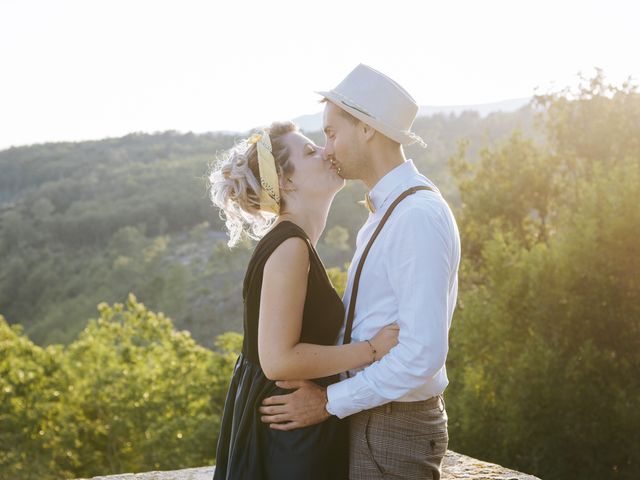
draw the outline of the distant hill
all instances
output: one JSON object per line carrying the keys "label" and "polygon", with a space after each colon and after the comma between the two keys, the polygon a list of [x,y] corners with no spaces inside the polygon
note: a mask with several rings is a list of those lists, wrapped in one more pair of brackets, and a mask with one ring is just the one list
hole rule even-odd
{"label": "distant hill", "polygon": [[[436,114],[460,114],[466,111],[476,111],[481,117],[485,117],[491,113],[496,112],[513,112],[528,104],[532,97],[524,97],[482,104],[458,105],[424,106],[419,106],[418,116],[428,116]],[[302,130],[309,132],[317,131],[321,130],[322,120],[322,111],[315,114],[309,114],[296,117],[293,121],[300,126]]]}
{"label": "distant hill", "polygon": [[[210,162],[245,134],[231,132],[198,134],[169,131],[151,134],[133,133],[122,137],[88,141],[47,143],[0,150],[0,313],[11,323],[21,323],[30,339],[41,345],[70,342],[95,314],[98,302],[122,302],[131,291],[153,311],[162,311],[173,319],[177,328],[189,330],[201,345],[212,347],[215,334],[242,329],[242,281],[250,248],[227,249],[223,223],[208,198],[203,177]],[[526,106],[512,112],[494,112],[482,117],[478,111],[441,112],[417,118],[413,129],[429,143],[427,149],[411,145],[404,150],[421,172],[434,181],[454,208],[459,204],[457,189],[448,166],[448,158],[456,152],[459,139],[469,140],[468,158],[474,161],[483,145],[505,139],[518,126],[529,136],[534,135],[531,109]],[[317,247],[326,267],[343,267],[351,258],[358,230],[366,218],[366,210],[357,202],[365,196],[362,183],[349,181],[333,202],[325,234]],[[312,123],[307,136],[322,144],[324,135]]]}

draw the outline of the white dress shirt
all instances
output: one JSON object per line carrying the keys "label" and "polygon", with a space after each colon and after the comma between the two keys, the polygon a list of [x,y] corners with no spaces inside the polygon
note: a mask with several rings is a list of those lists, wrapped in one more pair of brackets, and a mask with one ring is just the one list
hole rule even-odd
{"label": "white dress shirt", "polygon": [[[451,210],[435,185],[416,169],[412,160],[408,160],[385,175],[368,193],[375,208],[359,231],[356,241],[356,250],[348,271],[347,284],[343,299],[346,313],[348,311],[355,272],[362,253],[388,207],[407,188],[419,185],[428,185],[436,191],[421,190],[407,197],[398,204],[375,241],[365,261],[360,280],[352,332],[352,342],[370,339],[384,326],[397,321],[400,327],[399,342],[385,357],[363,369],[350,371],[351,379],[342,374],[343,380],[328,387],[327,411],[341,418],[392,401],[414,401],[423,400],[442,393],[448,384],[445,362],[448,350],[448,335],[457,298],[460,251],[460,239],[457,225]],[[344,323],[337,343],[342,345],[345,327]]]}

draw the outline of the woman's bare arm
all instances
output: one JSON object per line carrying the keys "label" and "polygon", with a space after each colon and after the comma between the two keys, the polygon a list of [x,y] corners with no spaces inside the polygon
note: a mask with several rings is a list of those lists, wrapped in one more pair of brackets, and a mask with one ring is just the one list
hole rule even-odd
{"label": "woman's bare arm", "polygon": [[258,334],[258,349],[261,366],[267,378],[275,380],[310,379],[324,377],[367,365],[372,362],[372,348],[367,342],[358,342],[336,346],[326,346],[299,342],[301,331],[309,268],[309,253],[307,243],[299,237],[293,237],[282,242],[271,255],[265,264],[261,294]]}

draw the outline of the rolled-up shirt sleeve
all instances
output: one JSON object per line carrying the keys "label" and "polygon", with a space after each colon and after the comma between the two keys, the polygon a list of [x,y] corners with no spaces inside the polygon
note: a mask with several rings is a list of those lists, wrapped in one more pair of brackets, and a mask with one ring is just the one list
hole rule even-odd
{"label": "rolled-up shirt sleeve", "polygon": [[398,305],[399,342],[387,355],[350,378],[329,386],[327,390],[328,398],[327,411],[341,418],[396,400],[424,384],[426,380],[438,373],[444,366],[448,350],[448,296],[451,265],[451,235],[443,214],[437,207],[421,207],[400,212],[397,218],[391,217],[384,228],[393,229],[393,233],[385,238],[384,253],[386,273]]}

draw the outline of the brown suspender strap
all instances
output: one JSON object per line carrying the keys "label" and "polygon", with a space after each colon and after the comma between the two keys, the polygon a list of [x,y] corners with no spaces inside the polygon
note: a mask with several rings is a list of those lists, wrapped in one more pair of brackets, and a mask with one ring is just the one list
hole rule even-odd
{"label": "brown suspender strap", "polygon": [[394,209],[406,197],[413,194],[419,190],[429,190],[433,191],[433,188],[426,186],[414,186],[403,192],[390,206],[385,213],[378,226],[371,237],[361,256],[355,275],[351,294],[343,344],[351,343],[351,337],[359,282],[363,266],[366,258],[376,238]]}

